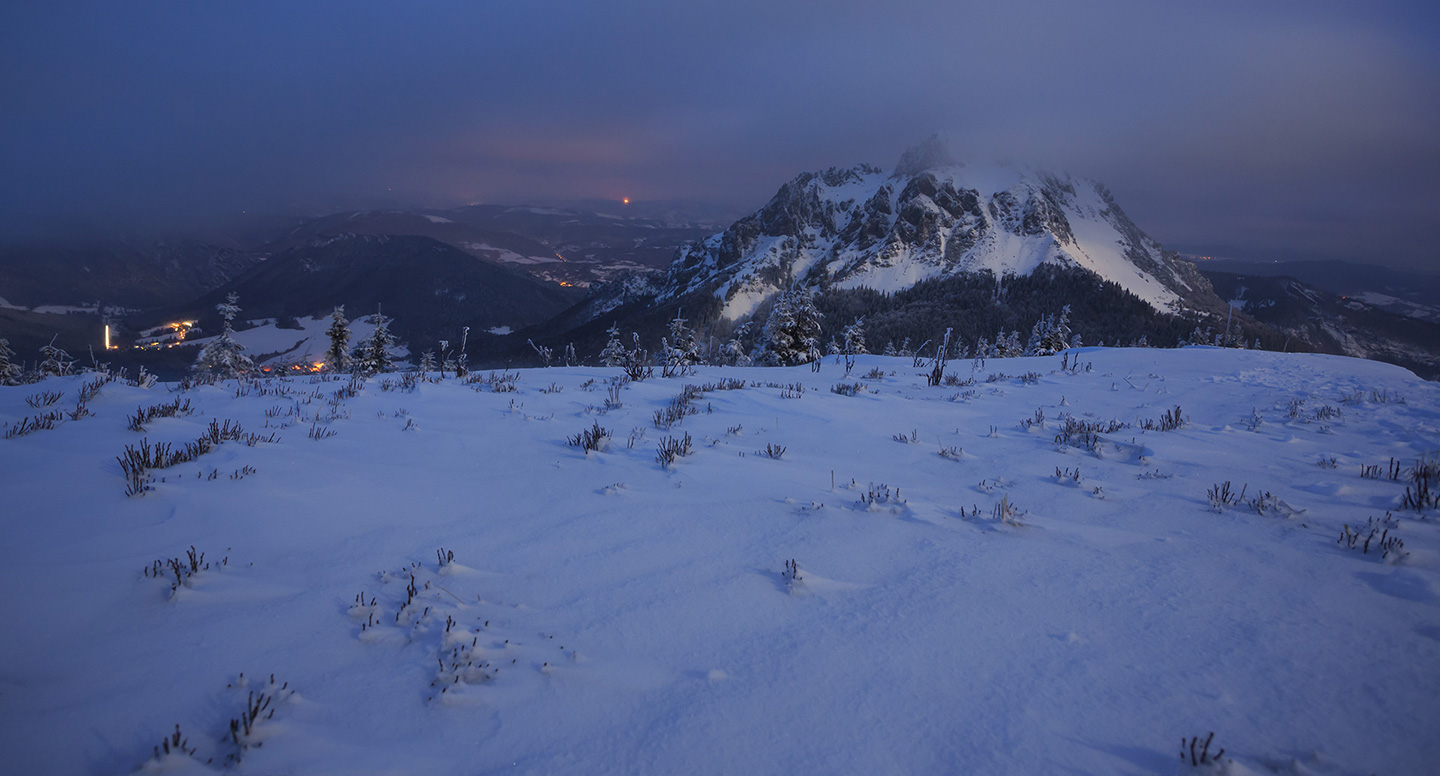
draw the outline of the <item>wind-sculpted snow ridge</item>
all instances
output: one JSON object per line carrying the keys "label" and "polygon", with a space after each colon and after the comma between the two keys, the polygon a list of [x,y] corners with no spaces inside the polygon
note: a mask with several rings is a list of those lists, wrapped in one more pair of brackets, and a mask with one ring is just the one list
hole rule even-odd
{"label": "wind-sculpted snow ridge", "polygon": [[[1,544],[0,743],[5,773],[547,773],[1426,774],[1440,755],[1440,387],[1390,365],[1339,357],[1193,347],[1173,350],[1084,348],[1046,357],[951,361],[941,372],[908,358],[859,355],[850,370],[828,358],[819,368],[695,367],[675,376],[625,381],[620,368],[552,368],[443,378],[420,374],[155,383],[113,380],[89,394],[87,419],[0,441]],[[276,436],[264,445],[215,444],[197,463],[177,464],[130,497],[117,455],[140,440],[174,447],[209,434],[213,417]],[[85,374],[0,389],[0,426],[11,426],[95,382]]]}
{"label": "wind-sculpted snow ridge", "polygon": [[793,285],[897,291],[924,280],[958,273],[988,271],[996,275],[1027,274],[1043,263],[1082,268],[1115,282],[1160,312],[1221,308],[1221,303],[1194,265],[1157,244],[1127,217],[1105,187],[1094,182],[1009,164],[988,165],[957,162],[933,141],[908,152],[892,174],[868,165],[802,174],[784,185],[765,207],[710,238],[681,248],[669,271],[662,298],[708,289],[723,301],[723,315],[731,320],[747,315],[778,290]]}

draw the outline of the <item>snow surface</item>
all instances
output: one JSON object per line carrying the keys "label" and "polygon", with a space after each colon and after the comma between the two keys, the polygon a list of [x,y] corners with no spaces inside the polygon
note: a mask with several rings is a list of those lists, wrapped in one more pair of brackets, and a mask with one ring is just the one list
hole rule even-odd
{"label": "snow surface", "polygon": [[[1359,477],[1360,465],[1408,462],[1440,446],[1440,387],[1387,364],[1335,357],[1192,348],[1079,351],[1093,371],[1060,372],[1061,357],[951,364],[972,386],[929,388],[908,359],[863,357],[850,381],[865,385],[856,397],[832,393],[842,369],[702,369],[693,376],[633,383],[618,393],[623,406],[602,412],[609,368],[522,370],[509,393],[450,379],[406,392],[397,375],[370,379],[354,398],[334,397],[345,381],[235,382],[185,391],[106,384],[89,404],[94,416],[0,442],[5,539],[0,545],[0,747],[4,773],[585,774],[766,773],[1199,773],[1176,760],[1180,738],[1214,732],[1233,773],[1433,774],[1440,743],[1440,515],[1395,510],[1404,483]],[[233,420],[278,442],[225,443],[196,462],[158,471],[152,492],[127,498],[115,456],[140,441],[194,440],[212,418]],[[1105,433],[1101,456],[1055,443],[1060,416],[1138,423],[1179,405],[1190,423],[1178,431]],[[1338,534],[1391,510],[1409,555],[1387,561],[1336,545]],[[279,695],[238,765],[226,768],[228,725],[255,691]],[[0,389],[0,426],[34,415],[24,397],[50,389],[71,407],[85,377]],[[709,390],[668,433],[651,420],[685,386],[735,378],[751,381],[743,390]],[[211,564],[177,589],[140,573],[156,559],[182,557],[193,544]],[[1205,491],[1223,481],[1274,494],[1276,508],[1212,510]],[[127,415],[174,398],[189,399],[195,414],[152,421],[143,434],[126,430]],[[654,461],[658,441],[690,433],[695,450],[666,470]],[[596,423],[614,432],[607,447],[588,456],[565,440]],[[178,723],[197,757],[150,755]],[[991,518],[1002,498],[1018,508],[1018,526]],[[864,507],[860,497],[884,484],[892,498]],[[396,621],[413,573],[417,601]],[[1079,467],[1081,483],[1053,473]],[[784,445],[778,461],[756,451]]]}

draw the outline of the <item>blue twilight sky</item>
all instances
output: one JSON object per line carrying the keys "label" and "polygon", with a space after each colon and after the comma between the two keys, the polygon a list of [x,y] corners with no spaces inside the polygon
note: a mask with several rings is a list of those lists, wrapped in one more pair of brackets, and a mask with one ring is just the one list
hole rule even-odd
{"label": "blue twilight sky", "polygon": [[1440,12],[1434,3],[1301,1],[985,2],[733,0],[721,3],[553,0],[351,0],[347,2],[80,2],[21,0],[0,9],[0,233],[16,234],[46,225],[117,221],[163,230],[210,223],[246,211],[314,213],[358,206],[536,202],[586,198],[696,199],[748,212],[799,171],[868,162],[890,168],[906,145],[943,130],[960,156],[1021,159],[1104,181],[1140,226],[1172,248],[1237,256],[1339,258],[1440,269],[1434,232],[1440,221]]}

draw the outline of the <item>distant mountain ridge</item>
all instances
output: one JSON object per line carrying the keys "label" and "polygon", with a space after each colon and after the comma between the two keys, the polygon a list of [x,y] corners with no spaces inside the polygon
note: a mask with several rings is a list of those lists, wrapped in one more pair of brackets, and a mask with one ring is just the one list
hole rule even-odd
{"label": "distant mountain ridge", "polygon": [[1067,175],[1035,171],[1018,166],[957,163],[937,137],[907,151],[891,174],[869,165],[805,173],[786,183],[764,207],[705,240],[682,247],[669,269],[659,298],[663,300],[707,290],[722,301],[722,315],[731,321],[751,313],[780,289],[794,285],[825,289],[901,290],[921,281],[964,272],[990,271],[998,275],[1027,274],[1043,263],[1084,269],[1119,285],[1161,313],[1217,313],[1224,306],[1194,264],[1157,244],[1127,217],[1104,186]]}
{"label": "distant mountain ridge", "polygon": [[[211,329],[217,324],[214,306],[232,292],[238,294],[243,319],[298,317],[324,314],[342,304],[351,318],[375,313],[378,307],[396,322],[393,331],[417,353],[444,339],[458,341],[463,326],[472,327],[472,338],[479,338],[490,328],[508,327],[516,329],[542,322],[575,302],[581,294],[481,260],[439,241],[424,236],[344,235],[313,240],[287,249],[217,289],[188,304],[157,313],[162,318],[197,318],[202,328]],[[149,320],[132,324],[136,329],[159,322]]]}

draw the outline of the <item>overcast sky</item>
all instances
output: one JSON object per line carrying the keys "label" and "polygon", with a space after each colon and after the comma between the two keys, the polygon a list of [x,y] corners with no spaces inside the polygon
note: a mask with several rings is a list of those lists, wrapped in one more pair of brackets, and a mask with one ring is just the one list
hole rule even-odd
{"label": "overcast sky", "polygon": [[0,214],[5,230],[58,220],[124,219],[149,226],[175,226],[243,211],[319,211],[388,204],[442,205],[591,198],[699,199],[748,212],[799,171],[866,162],[890,168],[906,146],[943,130],[959,156],[1015,158],[1101,180],[1142,228],[1173,248],[1251,257],[1332,257],[1440,269],[1440,9],[1423,2],[1075,2],[894,2],[742,0],[715,3],[523,0],[287,2],[57,2],[8,2],[0,13]]}

